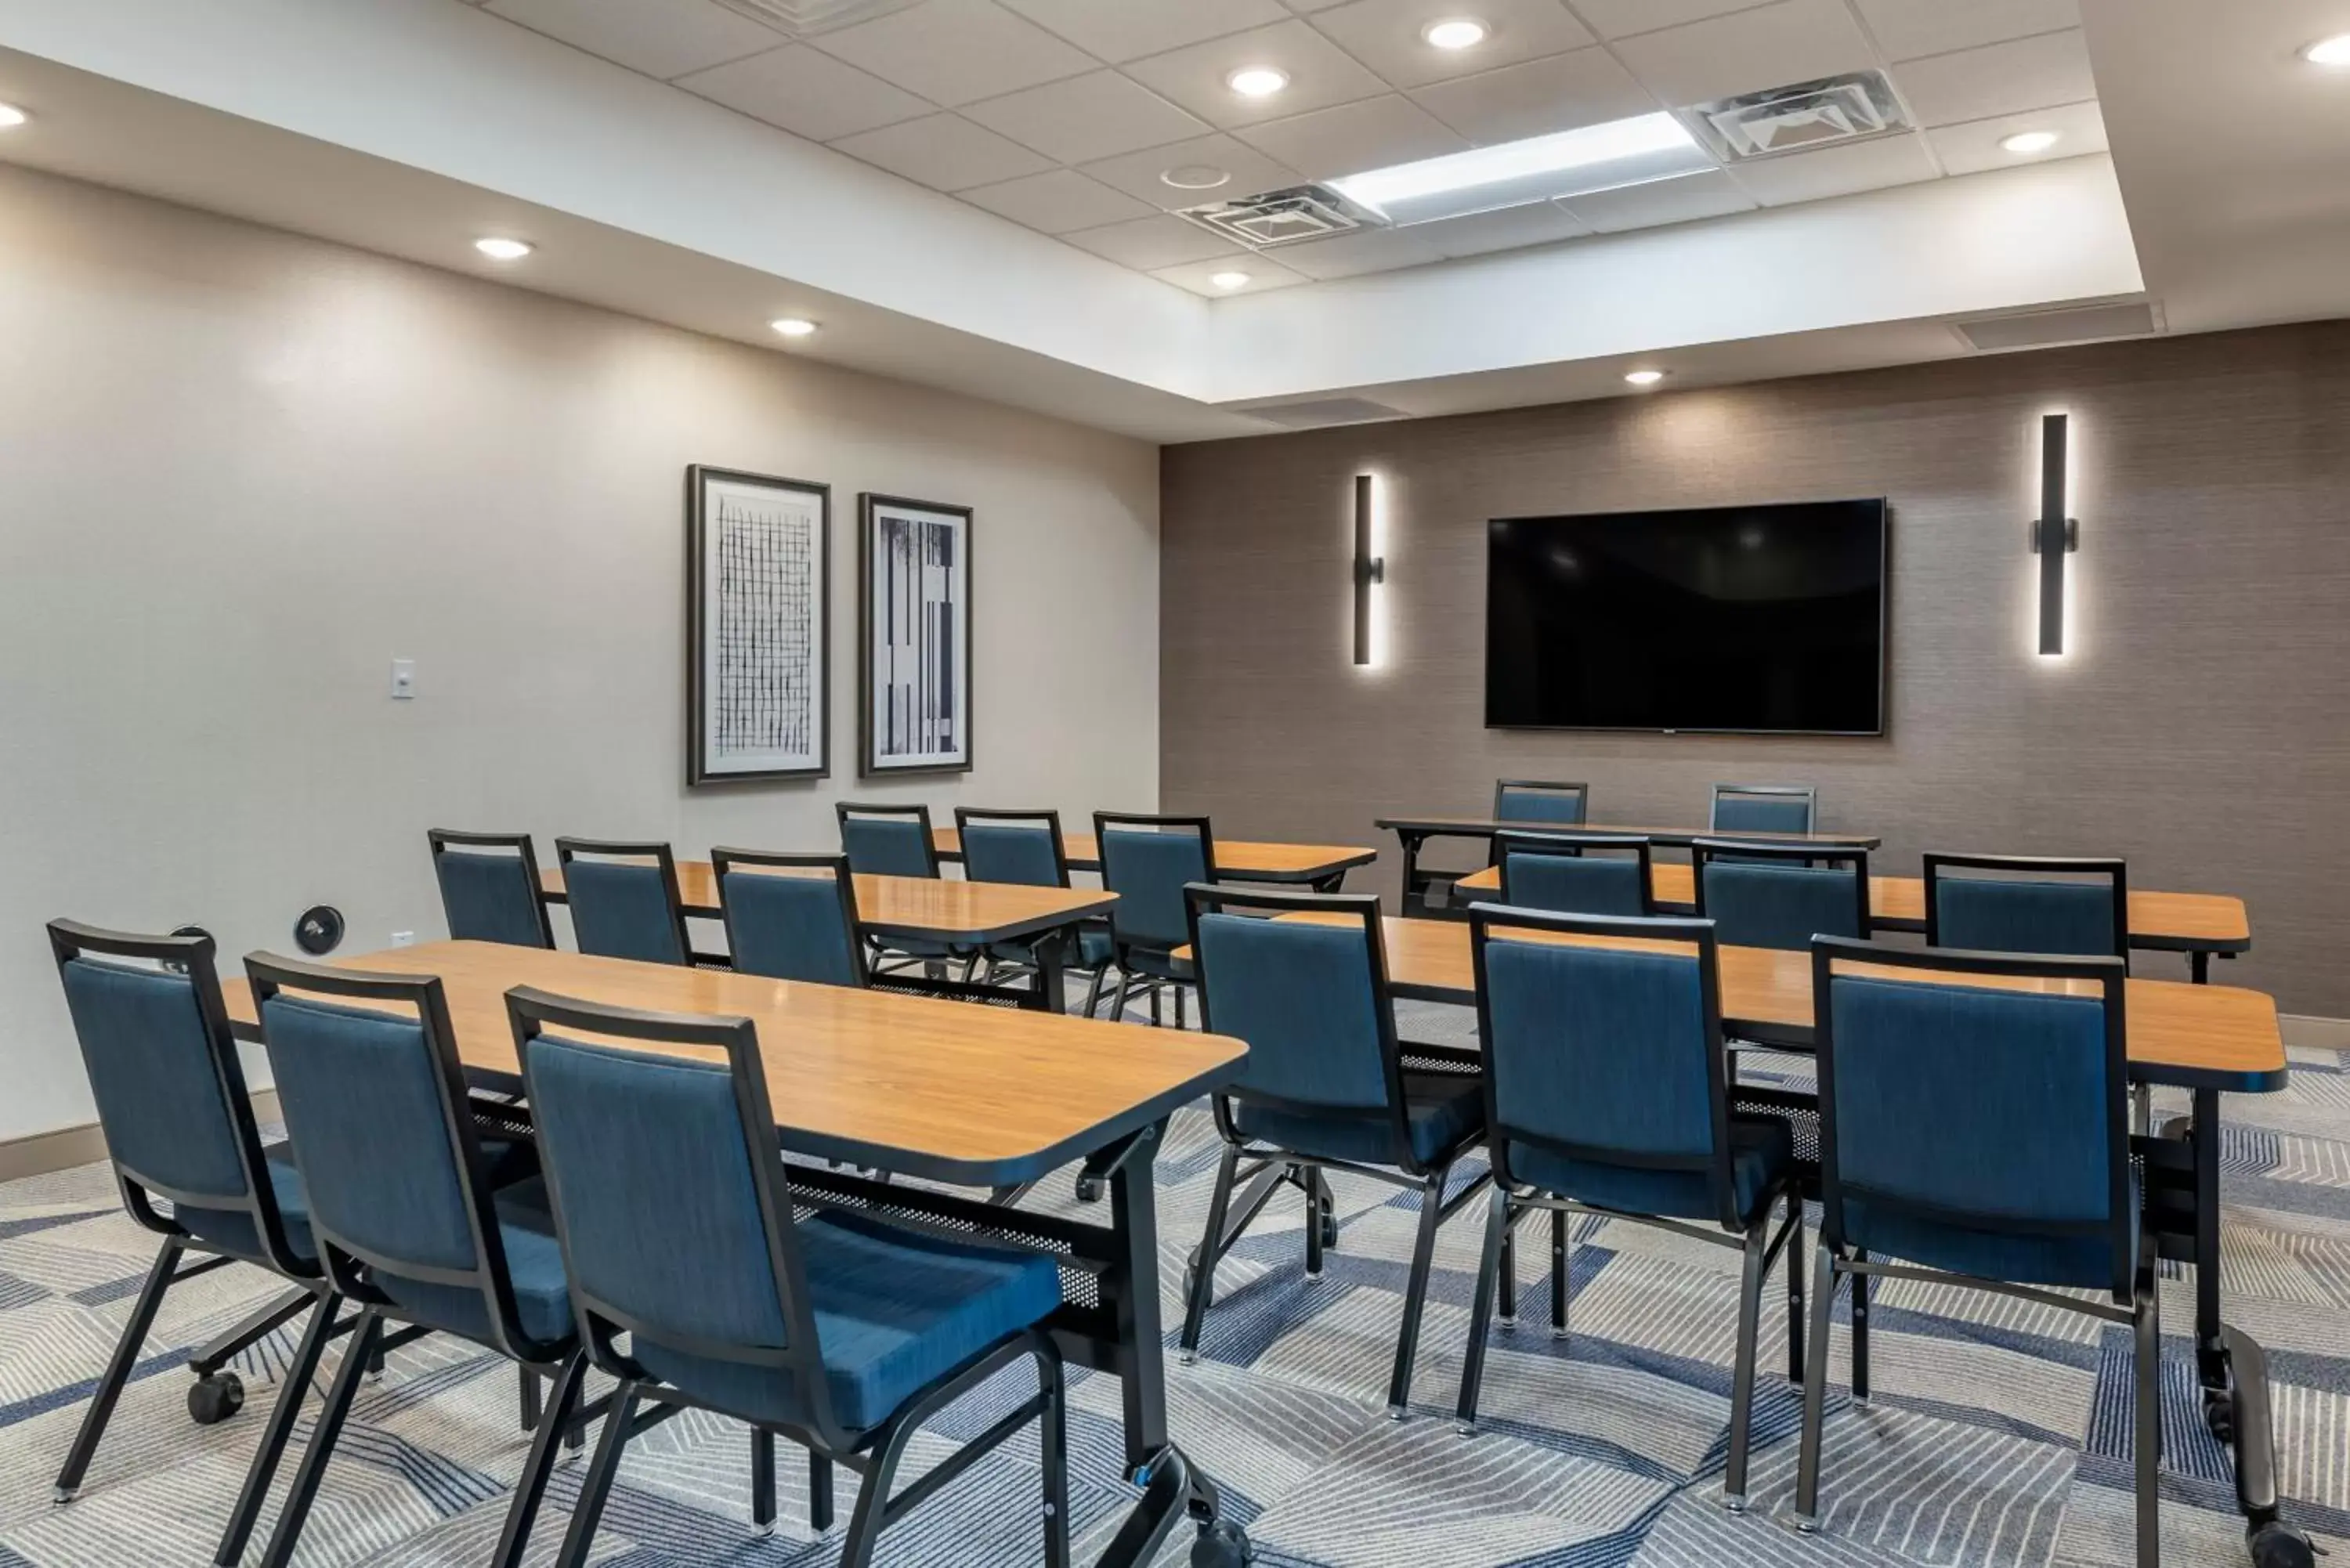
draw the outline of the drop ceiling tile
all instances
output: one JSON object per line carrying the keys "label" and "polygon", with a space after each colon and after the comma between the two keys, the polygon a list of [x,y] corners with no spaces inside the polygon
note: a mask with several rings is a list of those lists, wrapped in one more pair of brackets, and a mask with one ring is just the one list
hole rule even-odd
{"label": "drop ceiling tile", "polygon": [[953,113],[933,115],[838,140],[831,144],[837,150],[899,175],[942,191],[954,192],[1044,171],[1052,167],[1050,161]]}
{"label": "drop ceiling tile", "polygon": [[1301,15],[1312,15],[1343,3],[1346,0],[1284,0],[1290,9]]}
{"label": "drop ceiling tile", "polygon": [[1416,89],[1412,99],[1478,145],[1492,145],[1654,112],[1661,106],[1605,48],[1588,48]]}
{"label": "drop ceiling tile", "polygon": [[1592,230],[1565,207],[1554,202],[1539,202],[1419,225],[1410,231],[1448,257],[1464,257],[1545,244],[1588,234]]}
{"label": "drop ceiling tile", "polygon": [[2082,32],[2074,30],[1910,61],[1895,67],[1893,77],[1922,124],[1931,127],[2089,100],[2098,96]]}
{"label": "drop ceiling tile", "polygon": [[[1478,0],[1471,6],[1459,0],[1351,0],[1347,4],[1315,14],[1313,25],[1387,80],[1405,88],[1479,73],[1519,61],[1586,47],[1594,41],[1592,34],[1555,0]],[[1423,31],[1432,23],[1466,14],[1484,22],[1491,30],[1484,42],[1464,50],[1440,50],[1425,41]]]}
{"label": "drop ceiling tile", "polygon": [[1724,172],[1712,171],[1583,194],[1567,199],[1564,204],[1597,233],[1615,233],[1727,215],[1754,210],[1758,202]]}
{"label": "drop ceiling tile", "polygon": [[1737,94],[1868,68],[1876,63],[1873,51],[1844,0],[1778,0],[1777,4],[1629,38],[1616,46],[1617,53],[1636,78],[1669,106],[1685,107]]}
{"label": "drop ceiling tile", "polygon": [[932,105],[851,66],[804,46],[795,44],[677,78],[675,85],[801,137],[826,141],[934,112]]}
{"label": "drop ceiling tile", "polygon": [[1467,150],[1467,141],[1406,98],[1390,94],[1239,130],[1238,136],[1312,180],[1323,180],[1416,161]]}
{"label": "drop ceiling tile", "polygon": [[[1387,89],[1380,79],[1303,21],[1295,19],[1131,62],[1127,72],[1213,124],[1227,128],[1266,121],[1377,95]],[[1226,84],[1226,78],[1239,67],[1267,65],[1288,73],[1288,87],[1263,99],[1251,99],[1236,94]]]}
{"label": "drop ceiling tile", "polygon": [[[1272,262],[1262,254],[1243,254],[1151,270],[1151,275],[1199,294],[1216,298],[1259,293],[1311,281],[1303,275]],[[1240,270],[1249,274],[1249,282],[1239,288],[1224,288],[1212,282],[1215,274]]]}
{"label": "drop ceiling tile", "polygon": [[[1948,174],[1961,175],[2022,163],[2046,161],[2106,151],[2108,142],[2098,105],[2093,102],[2033,111],[1934,129],[1926,135]],[[1999,145],[2005,137],[2026,131],[2054,131],[2060,140],[2043,153],[2025,155],[2011,154]]]}
{"label": "drop ceiling tile", "polygon": [[[1303,175],[1231,136],[1221,133],[1083,165],[1083,172],[1164,210],[1172,211],[1276,190],[1304,182]],[[1169,170],[1186,168],[1222,170],[1230,178],[1210,188],[1182,189],[1169,185],[1159,177]]]}
{"label": "drop ceiling tile", "polygon": [[1117,71],[1100,70],[967,106],[962,112],[972,119],[1063,163],[1075,164],[1200,136],[1210,129],[1205,123]]}
{"label": "drop ceiling tile", "polygon": [[1086,54],[990,0],[927,0],[913,7],[811,38],[813,46],[934,102],[951,107],[1014,91],[1087,70],[1095,64]]}
{"label": "drop ceiling tile", "polygon": [[[1770,0],[1567,0],[1584,21],[1602,38],[1613,40],[1756,7]],[[1950,4],[1967,4],[1970,0],[1943,0]]]}
{"label": "drop ceiling tile", "polygon": [[1764,206],[1779,206],[1839,196],[1938,178],[1938,171],[1919,133],[1908,134],[1751,161],[1736,167],[1733,178]]}
{"label": "drop ceiling tile", "polygon": [[780,34],[711,0],[675,0],[661,5],[646,5],[643,0],[489,0],[487,11],[639,72],[666,79],[776,47],[786,41]]}
{"label": "drop ceiling tile", "polygon": [[1887,59],[1897,61],[1963,49],[2082,26],[2078,0],[1856,0],[1858,9]]}
{"label": "drop ceiling tile", "polygon": [[1032,228],[1054,235],[1149,215],[1148,205],[1071,170],[1062,169],[960,192],[963,200]]}
{"label": "drop ceiling tile", "polygon": [[1423,265],[1443,259],[1440,251],[1411,229],[1385,229],[1364,231],[1330,239],[1310,241],[1282,246],[1275,254],[1278,263],[1316,280],[1346,277]]}
{"label": "drop ceiling tile", "polygon": [[1228,256],[1235,253],[1232,242],[1185,220],[1167,213],[1061,235],[1067,243],[1138,270],[1149,270]]}
{"label": "drop ceiling tile", "polygon": [[1169,50],[1223,35],[1279,22],[1289,15],[1276,0],[1002,0],[1003,4],[1102,59],[1116,63]]}

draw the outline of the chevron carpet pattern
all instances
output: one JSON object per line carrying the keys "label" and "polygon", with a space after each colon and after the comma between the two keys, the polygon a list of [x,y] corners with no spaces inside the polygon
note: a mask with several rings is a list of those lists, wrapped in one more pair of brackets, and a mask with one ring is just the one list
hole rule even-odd
{"label": "chevron carpet pattern", "polygon": [[[1865,1410],[1832,1395],[1820,1537],[1790,1527],[1798,1398],[1783,1377],[1783,1291],[1767,1292],[1752,1513],[1733,1518],[1718,1507],[1726,1435],[1736,1255],[1625,1223],[1581,1221],[1571,1267],[1574,1338],[1550,1335],[1546,1247],[1522,1250],[1521,1323],[1493,1334],[1479,1437],[1451,1428],[1481,1221],[1471,1208],[1443,1229],[1409,1419],[1388,1421],[1383,1402],[1416,1209],[1412,1197],[1343,1176],[1333,1180],[1343,1234],[1319,1282],[1302,1277],[1302,1206],[1284,1193],[1221,1268],[1200,1362],[1167,1372],[1174,1430],[1215,1477],[1271,1568],[2085,1568],[2130,1561],[2127,1334],[2039,1306],[1901,1282],[1886,1285],[1873,1335],[1877,1397]],[[153,1249],[120,1213],[107,1169],[92,1167],[0,1187],[0,1568],[157,1568],[208,1562],[292,1346],[284,1335],[244,1357],[247,1408],[224,1426],[196,1428],[184,1412],[186,1355],[271,1293],[259,1272],[232,1267],[182,1286],[169,1299],[78,1502],[53,1507],[49,1487]],[[2290,1091],[2230,1102],[2225,1237],[2230,1316],[2271,1351],[2287,1516],[2350,1562],[2350,1060],[2299,1049]],[[525,1449],[513,1376],[494,1355],[431,1337],[401,1350],[358,1405],[303,1543],[302,1564],[447,1568],[485,1561]],[[763,1539],[749,1526],[748,1444],[741,1427],[693,1414],[632,1446],[597,1551],[610,1568],[716,1563],[816,1568],[836,1562],[839,1539],[809,1532],[804,1470],[785,1455],[780,1528]],[[2190,1282],[2167,1280],[2166,1562],[2178,1568],[2245,1562],[2222,1453],[2201,1427],[2187,1343]],[[1032,1439],[993,1456],[884,1541],[887,1568],[1038,1563]],[[1071,1418],[1080,1563],[1098,1555],[1134,1495],[1120,1478],[1116,1383],[1079,1373]],[[1208,1116],[1179,1116],[1159,1165],[1166,1308],[1202,1223],[1216,1149]],[[920,1439],[931,1459],[1016,1397],[1009,1386],[975,1394]],[[561,1469],[533,1557],[550,1557],[582,1463]],[[1424,1040],[1460,1029],[1458,1012],[1412,1007],[1403,1033]],[[1800,1058],[1747,1057],[1746,1072],[1801,1080]],[[1057,1178],[1028,1201],[1075,1207]]]}

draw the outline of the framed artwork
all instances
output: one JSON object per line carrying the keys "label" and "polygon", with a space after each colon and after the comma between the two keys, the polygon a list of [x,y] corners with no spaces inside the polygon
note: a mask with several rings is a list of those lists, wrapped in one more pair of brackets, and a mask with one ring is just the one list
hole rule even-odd
{"label": "framed artwork", "polygon": [[826,776],[829,770],[829,486],[698,465],[688,468],[689,607],[689,784]]}
{"label": "framed artwork", "polygon": [[860,725],[864,774],[968,771],[972,765],[972,512],[968,508],[868,493],[860,495]]}

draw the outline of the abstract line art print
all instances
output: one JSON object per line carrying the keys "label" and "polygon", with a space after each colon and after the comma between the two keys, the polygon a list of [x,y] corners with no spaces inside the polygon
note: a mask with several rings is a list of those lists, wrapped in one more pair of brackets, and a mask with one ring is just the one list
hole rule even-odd
{"label": "abstract line art print", "polygon": [[972,764],[972,511],[966,508],[868,493],[860,496],[862,771],[867,774],[968,770]]}
{"label": "abstract line art print", "polygon": [[828,771],[828,658],[829,486],[695,465],[689,470],[690,602],[689,784],[779,777],[821,777]]}

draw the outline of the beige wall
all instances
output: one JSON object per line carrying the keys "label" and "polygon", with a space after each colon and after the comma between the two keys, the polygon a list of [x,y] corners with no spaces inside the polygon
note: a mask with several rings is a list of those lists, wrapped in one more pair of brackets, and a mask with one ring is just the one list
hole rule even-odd
{"label": "beige wall", "polygon": [[[1167,809],[1209,809],[1221,833],[1367,842],[1382,812],[1483,812],[1500,775],[1589,780],[1601,820],[1700,821],[1714,780],[1816,782],[1825,826],[1882,835],[1890,869],[1913,869],[1921,849],[2123,854],[2137,886],[2240,893],[2251,902],[2255,951],[2215,976],[2272,989],[2291,1012],[2350,1015],[2350,324],[2334,323],[1171,448],[1162,465],[1162,793]],[[1883,494],[1894,504],[1890,732],[1884,740],[1773,740],[1493,732],[1482,725],[1485,520],[1495,516]],[[2085,545],[2077,557],[2077,652],[2055,665],[2035,659],[2026,521],[2036,510],[2036,415],[2060,406],[2074,411]],[[1386,479],[1390,663],[1360,672],[1347,663],[1350,477],[1367,470]],[[1381,867],[1356,880],[1392,893],[1398,875],[1389,836]],[[2183,973],[2179,961],[2157,955],[2139,972]]]}
{"label": "beige wall", "polygon": [[[1157,795],[1157,451],[1150,445],[0,166],[0,1139],[87,1120],[92,1111],[40,926],[60,913],[134,929],[204,923],[232,961],[256,946],[287,950],[296,912],[328,900],[350,919],[352,952],[442,930],[422,835],[433,825],[557,833],[670,837],[697,855],[715,842],[824,849],[837,844],[830,803],[840,797],[1148,809]],[[834,490],[834,777],[827,783],[687,792],[683,780],[682,470],[696,461],[830,483]],[[855,779],[855,497],[868,489],[975,507],[977,768],[968,777],[864,785]],[[418,660],[420,699],[388,700],[389,660]]]}

